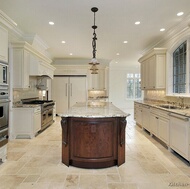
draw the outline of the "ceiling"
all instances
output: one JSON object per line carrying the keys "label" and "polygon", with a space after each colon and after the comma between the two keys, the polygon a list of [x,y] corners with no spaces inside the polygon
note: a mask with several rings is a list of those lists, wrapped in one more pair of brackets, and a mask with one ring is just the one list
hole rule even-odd
{"label": "ceiling", "polygon": [[[177,25],[190,14],[190,0],[107,0],[55,0],[0,0],[0,9],[17,23],[17,27],[22,30],[25,34],[37,34],[42,40],[46,42],[49,47],[48,51],[53,59],[92,59],[92,44],[93,30],[91,27],[93,24],[93,14],[90,9],[95,6],[99,9],[96,15],[96,24],[98,27],[96,31],[97,37],[97,51],[96,55],[97,59],[102,59],[109,60],[115,63],[127,65],[138,65],[137,61],[144,49],[156,43],[173,27]],[[183,11],[184,15],[178,17],[176,13]],[[54,25],[52,26],[48,24],[49,21],[53,21]],[[139,21],[142,23],[135,26],[135,21]],[[165,28],[165,32],[160,32],[160,28]],[[64,39],[65,44],[61,43]],[[125,39],[128,43],[124,44]]]}

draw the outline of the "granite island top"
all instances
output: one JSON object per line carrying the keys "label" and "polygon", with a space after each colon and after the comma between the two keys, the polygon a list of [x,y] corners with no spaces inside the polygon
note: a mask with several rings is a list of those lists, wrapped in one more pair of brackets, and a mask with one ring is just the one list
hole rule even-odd
{"label": "granite island top", "polygon": [[92,118],[96,118],[113,117],[126,117],[130,115],[130,114],[124,112],[115,106],[110,102],[104,102],[103,104],[99,105],[90,104],[87,102],[78,102],[67,111],[68,112],[58,114],[58,116],[65,117],[75,117]]}

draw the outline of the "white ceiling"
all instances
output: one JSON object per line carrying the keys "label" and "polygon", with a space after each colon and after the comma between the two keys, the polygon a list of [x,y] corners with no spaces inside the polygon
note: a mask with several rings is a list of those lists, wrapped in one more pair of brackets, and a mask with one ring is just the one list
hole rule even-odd
{"label": "white ceiling", "polygon": [[[18,28],[27,34],[37,34],[47,43],[49,47],[48,51],[53,59],[60,58],[83,58],[92,59],[92,48],[91,44],[93,35],[93,31],[91,27],[93,24],[93,14],[90,9],[93,7],[98,7],[98,11],[96,14],[96,24],[98,27],[96,31],[98,39],[97,44],[97,51],[96,55],[97,59],[105,59],[112,60],[125,65],[138,64],[137,61],[143,50],[159,41],[167,31],[178,24],[190,14],[190,0],[0,0],[0,9],[18,24]],[[183,11],[185,15],[178,17],[176,13]],[[54,26],[50,26],[47,22],[51,21],[55,22]],[[135,25],[135,21],[140,21],[141,25]],[[160,32],[160,28],[165,28],[165,32]],[[126,44],[122,43],[125,39],[129,42]],[[60,43],[63,40],[67,42],[64,44]],[[68,55],[73,52],[72,56]],[[116,53],[120,53],[119,57]]]}

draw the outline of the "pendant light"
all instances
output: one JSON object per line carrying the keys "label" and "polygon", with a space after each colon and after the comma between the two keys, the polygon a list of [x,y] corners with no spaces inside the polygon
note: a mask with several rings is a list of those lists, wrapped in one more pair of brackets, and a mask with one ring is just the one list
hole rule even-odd
{"label": "pendant light", "polygon": [[98,74],[98,70],[97,65],[99,65],[99,64],[96,58],[96,50],[97,52],[96,47],[96,42],[97,38],[96,31],[94,31],[98,28],[97,27],[95,24],[95,14],[98,10],[98,9],[97,7],[93,7],[92,9],[91,7],[91,10],[94,14],[94,25],[92,26],[93,32],[92,44],[93,52],[92,50],[93,57],[90,62],[89,64],[92,65],[90,69],[91,70],[92,70],[91,74]]}

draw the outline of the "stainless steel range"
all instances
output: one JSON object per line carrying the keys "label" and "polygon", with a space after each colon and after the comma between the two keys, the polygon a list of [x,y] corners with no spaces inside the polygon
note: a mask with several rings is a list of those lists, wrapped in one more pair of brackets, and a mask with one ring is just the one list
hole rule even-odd
{"label": "stainless steel range", "polygon": [[41,100],[34,98],[30,98],[32,99],[22,99],[22,103],[25,104],[36,104],[41,105],[41,121],[42,125],[41,126],[41,130],[43,130],[49,126],[53,123],[53,109],[55,102],[54,104],[53,100]]}

